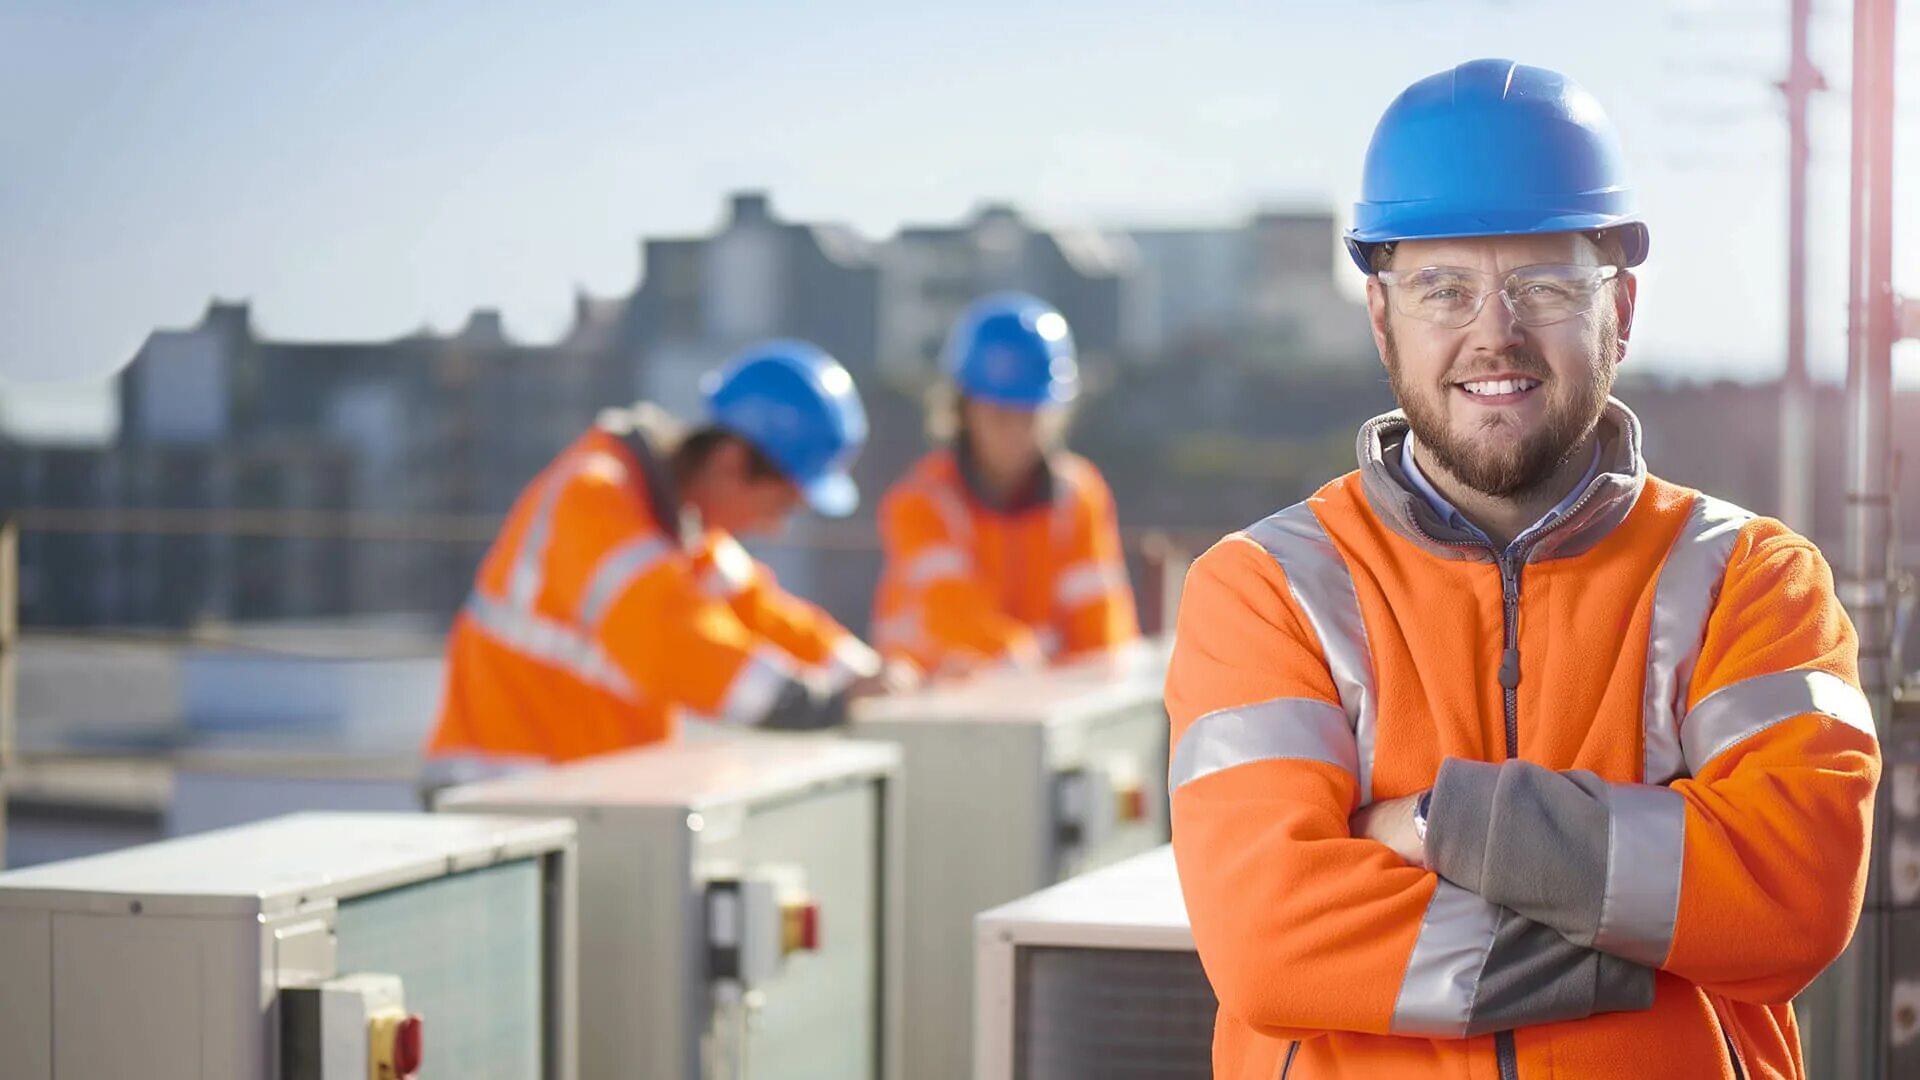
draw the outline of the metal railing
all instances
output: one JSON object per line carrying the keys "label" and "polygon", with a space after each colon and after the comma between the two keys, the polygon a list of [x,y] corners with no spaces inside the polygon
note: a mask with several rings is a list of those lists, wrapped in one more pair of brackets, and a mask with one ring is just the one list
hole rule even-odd
{"label": "metal railing", "polygon": [[[470,582],[473,569],[505,520],[501,514],[433,514],[355,511],[150,508],[68,508],[22,507],[11,513],[19,531],[31,538],[200,540],[226,542],[290,541],[348,545],[360,555],[408,549],[408,565],[430,568],[433,581],[405,580],[399,588],[359,589],[370,596],[331,610],[285,612],[294,617],[428,611],[450,615]],[[848,582],[861,582],[868,591],[878,576],[881,550],[873,522],[810,519],[783,536],[749,543],[759,552],[808,557],[824,564],[816,576],[836,585],[839,595],[858,594],[861,604],[840,604],[850,626],[864,623],[863,606],[868,593]],[[1196,554],[1232,528],[1217,529],[1122,527],[1121,543],[1135,583],[1143,627],[1150,634],[1171,629],[1186,568]],[[247,585],[219,579],[242,573],[232,547],[220,548],[227,565],[205,565],[208,593],[245,593]],[[117,557],[104,553],[92,557],[103,572],[123,574],[135,569],[127,563],[165,558],[157,554]],[[316,581],[303,591],[338,601],[350,588],[346,581]],[[143,623],[109,618],[82,624],[99,632],[123,632]],[[322,574],[356,573],[355,566],[291,561],[292,566],[317,566]],[[171,572],[166,566],[139,566],[148,575]],[[54,622],[50,627],[80,629],[72,622]],[[422,553],[419,545],[439,550]]]}

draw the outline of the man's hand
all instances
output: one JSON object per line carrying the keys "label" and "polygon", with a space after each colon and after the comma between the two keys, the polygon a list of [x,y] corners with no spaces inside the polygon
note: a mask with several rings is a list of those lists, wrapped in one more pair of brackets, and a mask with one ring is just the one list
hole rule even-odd
{"label": "man's hand", "polygon": [[1424,841],[1415,828],[1414,812],[1421,793],[1404,797],[1376,802],[1357,811],[1350,817],[1350,832],[1353,837],[1372,840],[1384,844],[1412,866],[1427,868]]}

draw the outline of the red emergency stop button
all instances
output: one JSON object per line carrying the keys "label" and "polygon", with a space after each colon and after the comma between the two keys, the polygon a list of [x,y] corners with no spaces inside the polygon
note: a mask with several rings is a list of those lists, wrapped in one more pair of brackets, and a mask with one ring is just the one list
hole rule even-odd
{"label": "red emergency stop button", "polygon": [[393,1061],[398,1080],[409,1080],[417,1074],[421,1066],[423,1046],[423,1021],[417,1014],[409,1014],[396,1028],[394,1042]]}
{"label": "red emergency stop button", "polygon": [[421,1066],[423,1042],[422,1021],[418,1015],[403,1012],[399,1007],[389,1007],[370,1014],[368,1018],[368,1075],[374,1080],[411,1080],[416,1077]]}
{"label": "red emergency stop button", "polygon": [[820,908],[816,901],[807,899],[790,901],[782,903],[782,918],[783,956],[799,951],[818,952],[820,947]]}

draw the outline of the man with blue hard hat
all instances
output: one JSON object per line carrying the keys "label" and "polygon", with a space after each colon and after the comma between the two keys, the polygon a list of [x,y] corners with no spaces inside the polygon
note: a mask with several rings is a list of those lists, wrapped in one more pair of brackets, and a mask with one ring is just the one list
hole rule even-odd
{"label": "man with blue hard hat", "polygon": [[567,760],[668,738],[685,714],[730,724],[813,729],[842,721],[848,696],[887,684],[879,656],[821,610],[783,591],[733,536],[775,533],[802,504],[830,517],[851,514],[859,497],[847,470],[867,439],[867,418],[850,374],[826,352],[806,342],[779,339],[751,347],[707,379],[705,420],[690,431],[650,404],[610,412],[543,471],[516,502],[451,633],[446,699],[428,751],[438,756]]}
{"label": "man with blue hard hat", "polygon": [[1484,59],[1417,81],[1390,104],[1372,137],[1348,248],[1364,274],[1373,337],[1401,408],[1361,427],[1357,470],[1215,545],[1189,572],[1167,687],[1173,846],[1196,946],[1221,1005],[1213,1045],[1216,1077],[1408,1078],[1803,1077],[1793,998],[1845,948],[1862,904],[1879,749],[1857,674],[1857,641],[1818,549],[1782,524],[1648,474],[1638,420],[1610,394],[1633,324],[1637,267],[1649,251],[1612,127],[1595,99],[1559,72]]}

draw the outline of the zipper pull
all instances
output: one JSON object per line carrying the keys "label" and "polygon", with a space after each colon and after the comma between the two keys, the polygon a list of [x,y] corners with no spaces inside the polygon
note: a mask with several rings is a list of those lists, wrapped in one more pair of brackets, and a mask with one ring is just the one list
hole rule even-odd
{"label": "zipper pull", "polygon": [[1501,687],[1510,690],[1516,688],[1520,677],[1518,646],[1510,645],[1504,649],[1499,669],[1498,677]]}

